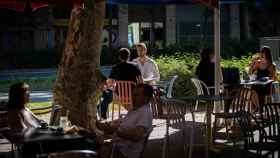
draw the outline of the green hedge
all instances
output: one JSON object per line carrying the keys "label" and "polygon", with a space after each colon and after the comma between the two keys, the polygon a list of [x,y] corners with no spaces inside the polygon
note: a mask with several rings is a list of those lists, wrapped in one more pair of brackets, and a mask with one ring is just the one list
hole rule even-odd
{"label": "green hedge", "polygon": [[[179,52],[175,54],[170,56],[161,56],[157,58],[156,59],[160,72],[161,76],[162,81],[163,80],[167,79],[168,76],[176,74],[180,77],[175,81],[174,90],[174,95],[177,96],[186,96],[191,95],[196,93],[196,92],[193,85],[190,81],[190,78],[194,76],[195,69],[199,61],[199,57],[198,54],[191,53],[185,52],[181,53]],[[233,67],[238,68],[240,72],[246,75],[246,71],[245,71],[249,64],[251,60],[251,56],[250,54],[246,56],[242,56],[241,58],[234,57],[226,59],[222,59],[221,62],[221,66],[226,68],[230,68]],[[280,80],[280,75],[278,75],[278,80]]]}

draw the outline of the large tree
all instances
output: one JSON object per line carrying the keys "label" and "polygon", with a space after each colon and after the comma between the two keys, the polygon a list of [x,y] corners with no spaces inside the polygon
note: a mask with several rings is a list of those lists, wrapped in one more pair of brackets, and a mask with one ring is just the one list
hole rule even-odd
{"label": "large tree", "polygon": [[61,62],[59,66],[59,70],[57,80],[54,89],[54,102],[60,105],[65,109],[69,110],[69,119],[71,123],[93,131],[95,130],[96,112],[97,103],[100,97],[103,78],[100,69],[101,38],[104,22],[106,0],[85,0],[84,6],[76,5],[73,7],[69,23],[69,28]]}

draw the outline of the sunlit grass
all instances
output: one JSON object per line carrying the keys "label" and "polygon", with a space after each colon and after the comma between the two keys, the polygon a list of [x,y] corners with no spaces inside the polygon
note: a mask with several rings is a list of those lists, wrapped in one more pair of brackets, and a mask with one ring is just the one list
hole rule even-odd
{"label": "sunlit grass", "polygon": [[52,104],[49,100],[48,102],[31,102],[28,104],[28,108],[33,109],[31,108],[45,107],[50,106]]}

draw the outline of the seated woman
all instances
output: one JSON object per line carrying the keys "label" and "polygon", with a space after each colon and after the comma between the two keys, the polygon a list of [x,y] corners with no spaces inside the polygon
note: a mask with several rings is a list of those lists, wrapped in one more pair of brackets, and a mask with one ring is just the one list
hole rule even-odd
{"label": "seated woman", "polygon": [[[276,70],[276,66],[273,64],[272,60],[271,51],[269,47],[265,46],[261,49],[260,56],[260,58],[258,58],[252,61],[251,65],[250,63],[249,74],[254,75],[256,75],[256,79],[258,80],[262,78],[267,77],[271,80],[277,80]],[[253,86],[253,89],[257,92],[259,105],[263,105],[265,102],[265,96],[271,94],[271,83],[264,86]]]}
{"label": "seated woman", "polygon": [[9,94],[9,98],[7,106],[8,106],[8,126],[13,130],[21,130],[27,128],[33,128],[40,127],[42,121],[37,118],[26,106],[29,101],[29,85],[23,82],[18,83],[14,84],[10,87]]}
{"label": "seated woman", "polygon": [[[214,54],[212,49],[210,48],[203,48],[201,52],[201,56],[200,61],[197,67],[196,68],[195,74],[199,80],[203,81],[206,84],[210,91],[210,94],[214,94],[214,85],[215,79],[214,81],[215,73],[215,69]],[[221,69],[220,72],[220,74],[221,84],[223,79],[221,71]],[[223,89],[223,87],[220,88]]]}

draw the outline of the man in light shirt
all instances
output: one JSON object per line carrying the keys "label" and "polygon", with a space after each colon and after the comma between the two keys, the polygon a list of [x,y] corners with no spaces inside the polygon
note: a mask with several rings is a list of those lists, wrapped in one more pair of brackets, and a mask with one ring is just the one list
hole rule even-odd
{"label": "man in light shirt", "polygon": [[[152,112],[150,106],[150,102],[153,96],[153,89],[150,85],[141,83],[135,87],[133,95],[133,109],[127,113],[125,117],[117,121],[103,123],[96,121],[96,125],[98,129],[104,131],[105,134],[113,134],[113,138],[112,142],[114,142],[116,149],[115,147],[114,158],[139,158],[144,146],[145,136],[146,138],[152,129]],[[104,144],[100,150],[100,157],[105,158],[109,157],[108,151],[111,151],[111,147]]]}
{"label": "man in light shirt", "polygon": [[137,52],[138,54],[138,58],[134,59],[133,62],[135,62],[138,66],[142,74],[143,79],[145,83],[151,84],[155,84],[156,81],[159,81],[160,77],[160,75],[157,64],[156,65],[155,61],[147,56],[147,48],[145,44],[146,43],[139,43],[137,44],[136,45]]}

